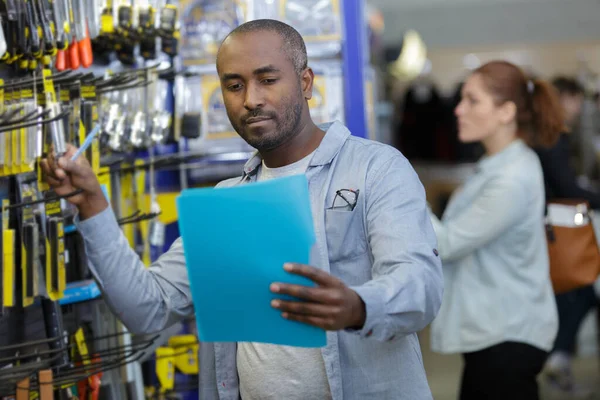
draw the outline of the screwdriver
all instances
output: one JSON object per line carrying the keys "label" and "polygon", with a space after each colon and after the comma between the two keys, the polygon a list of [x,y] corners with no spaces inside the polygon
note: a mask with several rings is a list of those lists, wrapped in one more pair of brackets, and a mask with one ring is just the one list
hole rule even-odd
{"label": "screwdriver", "polygon": [[80,147],[76,152],[71,158],[71,161],[75,161],[79,156],[85,152],[90,145],[91,145],[94,138],[100,131],[101,125],[96,125],[88,135]]}

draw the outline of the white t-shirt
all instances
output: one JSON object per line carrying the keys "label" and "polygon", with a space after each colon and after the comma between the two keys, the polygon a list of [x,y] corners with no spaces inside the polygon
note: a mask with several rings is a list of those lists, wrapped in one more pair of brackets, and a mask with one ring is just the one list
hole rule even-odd
{"label": "white t-shirt", "polygon": [[[239,342],[237,348],[237,368],[239,377],[240,393],[242,400],[327,400],[332,398],[321,350],[317,348],[305,348],[258,343]],[[278,168],[268,168],[263,161],[257,180],[261,181],[295,175],[305,174],[313,154],[306,157],[292,164]]]}

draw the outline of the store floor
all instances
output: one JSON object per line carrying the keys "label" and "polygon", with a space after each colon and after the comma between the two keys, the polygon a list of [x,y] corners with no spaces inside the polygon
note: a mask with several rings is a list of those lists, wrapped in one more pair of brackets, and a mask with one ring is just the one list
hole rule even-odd
{"label": "store floor", "polygon": [[[447,356],[434,353],[429,350],[429,332],[427,329],[420,334],[420,338],[424,362],[427,373],[430,386],[435,400],[457,400],[458,392],[462,369],[462,358],[458,355]],[[578,400],[584,398],[588,400],[600,400],[600,368],[598,358],[590,355],[576,359],[574,366],[574,371],[579,383],[595,391],[590,397],[572,396],[567,396],[561,393],[558,393],[543,383],[541,378],[541,400]]]}

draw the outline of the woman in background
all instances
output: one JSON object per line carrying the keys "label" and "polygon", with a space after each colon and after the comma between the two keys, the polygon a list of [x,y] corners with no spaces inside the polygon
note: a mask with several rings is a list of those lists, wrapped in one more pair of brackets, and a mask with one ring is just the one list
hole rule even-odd
{"label": "woman in background", "polygon": [[563,128],[561,107],[553,90],[546,82],[528,80],[519,68],[507,62],[495,61],[484,65],[472,73],[463,86],[461,101],[455,111],[458,118],[460,140],[464,142],[482,142],[486,154],[478,163],[476,173],[452,196],[441,221],[431,215],[438,239],[439,253],[444,264],[445,292],[441,310],[432,327],[432,346],[434,351],[445,353],[462,353],[465,361],[460,399],[534,400],[539,398],[536,378],[553,346],[558,324],[557,311],[550,279],[548,253],[544,225],[545,196],[543,175],[539,160],[531,146],[553,146]]}

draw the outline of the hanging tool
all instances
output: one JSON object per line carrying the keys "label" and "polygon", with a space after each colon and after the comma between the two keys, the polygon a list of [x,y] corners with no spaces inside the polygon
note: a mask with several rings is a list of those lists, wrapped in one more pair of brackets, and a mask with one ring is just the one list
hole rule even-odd
{"label": "hanging tool", "polygon": [[0,60],[4,60],[7,53],[8,48],[4,32],[4,30],[3,26],[4,26],[2,17],[0,15]]}
{"label": "hanging tool", "polygon": [[2,265],[2,280],[3,307],[13,307],[15,304],[15,229],[9,229],[9,209],[5,208],[9,205],[9,199],[2,199],[2,250],[3,254]]}
{"label": "hanging tool", "polygon": [[46,253],[47,257],[46,264],[46,277],[48,294],[51,299],[56,301],[63,297],[66,284],[65,257],[64,230],[64,221],[61,215],[60,202],[56,202],[58,210],[55,216],[49,217],[47,223],[47,234]]}
{"label": "hanging tool", "polygon": [[[106,59],[113,50],[113,44],[115,36],[115,26],[113,12],[113,0],[103,0],[103,4],[101,8],[99,35],[94,39],[94,52],[97,57],[99,55]],[[90,27],[90,34],[92,37],[92,32],[93,28]]]}
{"label": "hanging tool", "polygon": [[38,371],[39,395],[40,393],[39,400],[54,400],[53,375],[52,369],[46,369]]}
{"label": "hanging tool", "polygon": [[156,10],[152,5],[148,5],[148,7],[139,7],[139,22],[140,52],[143,58],[147,60],[154,59],[156,58],[156,45],[157,33],[154,27],[155,26]]}
{"label": "hanging tool", "polygon": [[31,378],[27,377],[17,383],[16,388],[16,400],[29,400],[30,392],[30,379]]}
{"label": "hanging tool", "polygon": [[156,356],[156,373],[160,386],[160,393],[163,394],[174,389],[175,381],[175,350],[170,347],[158,347],[155,352]]}
{"label": "hanging tool", "polygon": [[66,4],[66,0],[53,0],[52,2],[54,17],[54,24],[56,31],[56,39],[57,53],[55,66],[58,71],[62,71],[67,69],[67,51],[69,46],[70,24],[68,14],[67,15],[68,10]]}
{"label": "hanging tool", "polygon": [[18,31],[15,33],[18,39],[17,54],[17,58],[19,61],[19,67],[22,71],[28,69],[29,61],[31,57],[31,49],[29,45],[29,35],[30,37],[29,31],[32,29],[26,25],[28,25],[26,8],[24,11],[21,7],[26,7],[26,4],[19,1],[17,4],[18,13],[17,15],[18,27]]}
{"label": "hanging tool", "polygon": [[42,55],[41,28],[36,9],[34,4],[34,0],[25,0],[25,4],[28,23],[28,32],[25,33],[29,35],[29,44],[31,55],[29,62],[28,68],[33,71],[37,69],[37,60],[41,59]]}
{"label": "hanging tool", "polygon": [[72,0],[74,19],[74,32],[77,43],[80,63],[85,68],[91,67],[93,60],[93,56],[91,42],[87,28],[84,0]]}
{"label": "hanging tool", "polygon": [[81,154],[83,154],[92,143],[95,137],[100,131],[101,125],[97,125],[87,136],[85,140],[78,150],[76,152],[71,158],[71,161],[75,161]]}
{"label": "hanging tool", "polygon": [[22,266],[23,292],[23,306],[26,307],[32,305],[37,293],[37,260],[39,260],[39,248],[38,244],[39,238],[39,232],[37,223],[34,221],[24,223],[22,231],[22,255],[23,259]]}
{"label": "hanging tool", "polygon": [[86,18],[88,30],[89,38],[92,40],[96,39],[100,34],[101,16],[100,18],[101,5],[99,4],[99,0],[88,0],[85,8],[86,12]]}
{"label": "hanging tool", "polygon": [[4,20],[0,16],[0,23],[2,27],[1,38],[2,42],[0,44],[0,49],[4,48],[3,49],[0,59],[1,62],[8,63],[12,55],[10,50],[14,47],[11,43],[12,39],[12,32],[11,30],[12,22],[8,20]]}
{"label": "hanging tool", "polygon": [[[101,384],[102,372],[97,372],[90,376],[88,379],[80,381],[78,384],[78,394],[80,400],[98,400],[100,391]],[[92,359],[93,364],[97,364],[101,363],[101,358],[97,356]]]}
{"label": "hanging tool", "polygon": [[64,0],[66,5],[67,9],[68,20],[70,21],[71,31],[69,37],[72,38],[67,51],[66,66],[67,69],[78,69],[80,65],[80,61],[79,50],[77,41],[78,39],[76,30],[77,30],[76,26],[75,19],[77,15],[75,12],[74,8],[76,0]]}
{"label": "hanging tool", "polygon": [[44,49],[43,64],[45,67],[49,67],[51,63],[52,57],[56,56],[57,50],[57,46],[51,24],[50,19],[50,10],[46,1],[47,0],[33,0],[37,2],[38,14],[42,32]]}
{"label": "hanging tool", "polygon": [[6,23],[6,28],[5,37],[7,44],[7,53],[2,57],[2,61],[8,64],[12,64],[17,61],[19,52],[19,45],[18,38],[22,30],[19,30],[19,11],[18,4],[15,3],[15,0],[6,0],[5,2],[7,22]]}
{"label": "hanging tool", "polygon": [[[49,129],[51,134],[52,142],[54,146],[54,151],[57,158],[61,157],[66,151],[66,143],[65,136],[64,125],[60,119],[59,120],[55,120],[49,124]],[[49,116],[52,120],[61,114],[61,108],[59,103],[50,101],[47,101],[46,108],[49,112]]]}
{"label": "hanging tool", "polygon": [[171,4],[167,4],[162,8],[160,16],[160,24],[158,32],[162,40],[162,51],[172,57],[176,56],[178,52],[178,42],[180,37],[180,33],[178,27],[178,13],[177,6]]}
{"label": "hanging tool", "polygon": [[66,152],[66,141],[63,121],[58,118],[61,114],[61,106],[56,100],[56,95],[53,82],[48,78],[51,74],[49,70],[43,70],[43,80],[46,106],[49,116],[52,121],[48,126],[54,148],[55,155],[57,159]]}
{"label": "hanging tool", "polygon": [[115,46],[117,57],[123,64],[132,65],[135,63],[134,53],[135,47],[135,39],[133,36],[135,33],[133,26],[133,9],[131,5],[127,4],[121,4],[118,9],[117,41],[116,41]]}
{"label": "hanging tool", "polygon": [[[102,372],[99,371],[85,379],[78,382],[78,392],[80,400],[98,400],[99,393],[101,382]],[[89,367],[95,365],[101,365],[101,358],[97,355],[92,356],[89,353],[83,329],[79,328],[75,333],[74,338],[81,361],[84,366]]]}
{"label": "hanging tool", "polygon": [[166,226],[160,221],[159,216],[161,213],[161,208],[159,203],[158,203],[156,191],[155,178],[153,149],[151,147],[150,152],[150,167],[149,171],[150,191],[150,199],[151,203],[150,208],[150,214],[157,216],[151,220],[149,228],[148,239],[148,243],[152,246],[162,248],[164,245],[166,233]]}

